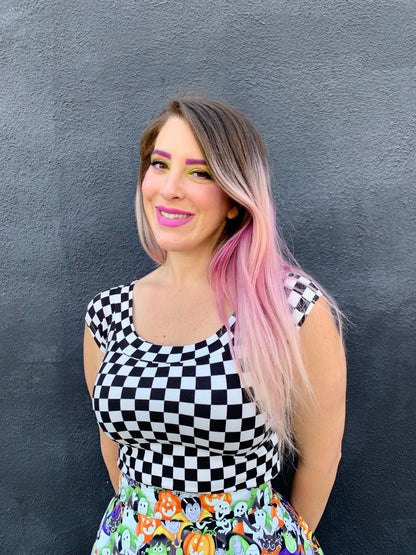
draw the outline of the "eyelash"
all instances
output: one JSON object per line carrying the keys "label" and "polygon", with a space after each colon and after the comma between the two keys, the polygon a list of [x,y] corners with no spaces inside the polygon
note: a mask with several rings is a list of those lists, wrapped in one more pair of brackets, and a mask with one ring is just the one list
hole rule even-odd
{"label": "eyelash", "polygon": [[[188,170],[190,174],[200,179],[212,180],[213,178],[211,174],[207,171],[203,170],[195,169]],[[164,170],[169,169],[169,166],[165,161],[157,159],[153,159],[149,164],[159,170]]]}
{"label": "eyelash", "polygon": [[[150,165],[158,169],[167,169],[168,167],[167,163],[161,160],[155,159],[153,160],[151,160]],[[159,167],[162,166],[164,167]]]}
{"label": "eyelash", "polygon": [[208,179],[206,180],[211,180],[213,179],[210,173],[206,171],[202,170],[194,169],[190,171],[191,174],[199,178]]}

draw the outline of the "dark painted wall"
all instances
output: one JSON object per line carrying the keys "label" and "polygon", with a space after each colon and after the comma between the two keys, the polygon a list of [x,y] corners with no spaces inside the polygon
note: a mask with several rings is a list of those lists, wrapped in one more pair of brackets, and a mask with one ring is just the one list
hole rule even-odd
{"label": "dark painted wall", "polygon": [[134,279],[151,269],[136,236],[133,205],[140,133],[175,89],[205,88],[251,115],[263,134],[270,151],[276,197],[283,231],[304,267],[332,291],[354,324],[348,333],[349,379],[348,416],[343,458],[337,483],[317,534],[328,555],[410,553],[414,544],[414,432],[414,376],[416,348],[414,339],[415,301],[415,59],[416,6],[414,1],[326,0],[191,1],[145,0],[61,2],[3,0],[1,11],[1,59],[7,71],[1,90],[5,140],[2,160],[1,265],[2,269],[1,322],[2,377],[1,398],[1,502],[0,523],[2,551],[10,553],[87,554],[111,491],[99,452],[98,437],[82,373],[83,316],[87,302],[97,291]]}

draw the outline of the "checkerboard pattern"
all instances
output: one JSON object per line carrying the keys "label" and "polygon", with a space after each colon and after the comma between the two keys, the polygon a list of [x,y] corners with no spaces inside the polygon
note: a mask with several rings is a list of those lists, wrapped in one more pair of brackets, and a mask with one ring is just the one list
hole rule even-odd
{"label": "checkerboard pattern", "polygon": [[289,304],[292,310],[293,319],[295,324],[299,327],[303,324],[307,316],[310,312],[316,302],[322,294],[319,288],[309,279],[297,273],[290,272],[288,273],[284,282],[284,286],[287,294]]}
{"label": "checkerboard pattern", "polygon": [[[230,491],[240,487],[254,487],[271,479],[279,473],[278,439],[247,395],[232,360],[225,326],[205,340],[195,344],[180,347],[155,345],[144,340],[135,332],[133,322],[133,282],[98,294],[88,305],[86,321],[100,349],[106,353],[95,382],[92,402],[97,421],[107,436],[119,443],[119,469],[137,482],[173,490],[200,493],[207,492]],[[295,324],[300,326],[321,293],[311,281],[298,274],[287,274],[285,285]],[[232,333],[235,325],[235,315],[229,321]]]}

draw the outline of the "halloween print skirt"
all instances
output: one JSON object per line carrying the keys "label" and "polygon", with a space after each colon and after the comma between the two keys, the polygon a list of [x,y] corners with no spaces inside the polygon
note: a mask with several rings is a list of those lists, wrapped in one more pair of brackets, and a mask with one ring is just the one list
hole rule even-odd
{"label": "halloween print skirt", "polygon": [[194,494],[151,487],[139,483],[122,474],[118,493],[111,501],[103,517],[91,555],[263,555],[270,553],[283,555],[296,554],[310,555],[323,552],[308,526],[283,497],[272,489],[270,481],[258,487],[242,489],[231,492],[208,494]]}

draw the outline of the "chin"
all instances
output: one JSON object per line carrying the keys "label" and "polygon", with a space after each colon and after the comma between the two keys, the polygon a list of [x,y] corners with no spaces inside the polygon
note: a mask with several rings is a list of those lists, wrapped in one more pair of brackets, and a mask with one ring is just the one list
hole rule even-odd
{"label": "chin", "polygon": [[186,252],[189,250],[189,246],[182,244],[175,243],[167,241],[157,241],[158,246],[163,250],[167,252]]}

